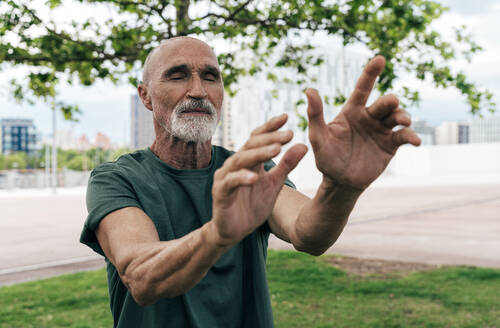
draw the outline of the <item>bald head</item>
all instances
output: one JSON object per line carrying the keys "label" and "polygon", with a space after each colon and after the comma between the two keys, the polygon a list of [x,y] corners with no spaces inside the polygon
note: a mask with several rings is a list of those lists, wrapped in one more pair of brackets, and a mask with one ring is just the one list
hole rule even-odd
{"label": "bald head", "polygon": [[187,36],[180,36],[164,40],[156,47],[149,53],[144,63],[143,70],[143,84],[148,85],[151,80],[154,71],[158,66],[158,57],[161,57],[160,54],[168,50],[175,50],[176,47],[194,46],[192,45],[200,46],[209,50],[215,61],[217,64],[217,60],[215,54],[210,46],[204,42],[198,39]]}
{"label": "bald head", "polygon": [[189,142],[205,142],[213,133],[221,112],[224,95],[224,87],[217,59],[213,51],[205,42],[189,37],[179,37],[164,41],[150,53],[144,65],[143,78],[143,83],[138,86],[138,93],[145,107],[153,112],[153,116],[157,138],[168,138],[172,137]]}

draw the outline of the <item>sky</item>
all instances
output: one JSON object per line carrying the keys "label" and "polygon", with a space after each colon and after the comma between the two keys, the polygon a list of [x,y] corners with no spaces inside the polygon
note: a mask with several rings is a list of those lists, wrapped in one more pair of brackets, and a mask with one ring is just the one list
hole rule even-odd
{"label": "sky", "polygon": [[[471,80],[488,89],[494,94],[494,98],[500,109],[500,62],[498,55],[500,51],[500,42],[497,35],[500,28],[500,1],[490,0],[471,1],[467,0],[441,0],[440,2],[451,8],[433,26],[444,35],[451,33],[451,27],[464,24],[472,34],[475,41],[483,47],[484,51],[476,55],[471,63],[457,63],[453,68],[465,71]],[[82,111],[78,117],[79,123],[64,121],[61,114],[57,114],[57,129],[73,130],[76,135],[85,134],[91,138],[98,132],[102,132],[111,137],[114,142],[120,144],[125,144],[129,142],[130,119],[130,97],[137,92],[133,87],[126,85],[116,86],[110,83],[98,82],[92,87],[66,86],[60,87],[60,98],[72,104],[78,104]],[[422,99],[420,107],[410,109],[413,118],[424,120],[436,126],[445,121],[467,120],[471,118],[464,98],[456,90],[442,90],[434,88],[430,83],[419,83],[418,86]],[[43,137],[52,133],[52,111],[43,102],[32,106],[24,104],[20,105],[13,102],[8,93],[8,81],[15,76],[22,76],[22,69],[12,68],[0,71],[0,118],[32,118]]]}
{"label": "sky", "polygon": [[[446,0],[440,2],[450,8],[434,26],[440,32],[444,34],[449,33],[452,26],[466,25],[473,38],[484,50],[474,56],[471,64],[464,61],[452,67],[458,70],[463,70],[471,80],[479,85],[488,89],[493,93],[497,104],[497,108],[500,108],[500,61],[498,55],[500,51],[500,41],[498,37],[500,10],[500,1],[490,0],[471,1],[465,0]],[[419,85],[422,97],[420,108],[411,109],[412,117],[426,120],[435,126],[444,121],[469,120],[471,116],[464,98],[455,90],[446,90],[436,89],[430,83]],[[485,117],[491,116],[489,113],[485,113]]]}

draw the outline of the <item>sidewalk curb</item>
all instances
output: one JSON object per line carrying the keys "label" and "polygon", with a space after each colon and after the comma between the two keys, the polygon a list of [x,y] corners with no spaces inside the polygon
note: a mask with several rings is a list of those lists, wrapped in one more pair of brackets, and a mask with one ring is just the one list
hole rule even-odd
{"label": "sidewalk curb", "polygon": [[0,286],[7,286],[23,282],[38,280],[55,276],[83,271],[88,271],[98,269],[105,266],[104,258],[100,257],[96,258],[95,256],[92,257],[83,257],[71,259],[49,262],[41,264],[19,267],[8,269],[0,270]]}

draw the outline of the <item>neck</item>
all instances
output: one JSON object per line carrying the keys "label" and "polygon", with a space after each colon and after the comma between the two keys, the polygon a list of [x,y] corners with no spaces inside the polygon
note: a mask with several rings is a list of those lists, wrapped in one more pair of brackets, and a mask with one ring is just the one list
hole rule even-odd
{"label": "neck", "polygon": [[163,136],[160,139],[158,135],[154,142],[150,148],[153,153],[165,163],[173,167],[180,169],[195,169],[204,168],[209,165],[211,158],[211,139],[201,143],[187,142],[171,136]]}

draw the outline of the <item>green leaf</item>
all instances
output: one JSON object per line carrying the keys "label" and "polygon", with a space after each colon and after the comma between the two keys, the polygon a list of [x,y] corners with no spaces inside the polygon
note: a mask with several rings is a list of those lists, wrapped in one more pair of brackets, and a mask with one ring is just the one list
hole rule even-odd
{"label": "green leaf", "polygon": [[[222,1],[147,1],[77,0],[81,5],[90,6],[104,16],[104,25],[92,18],[82,19],[78,12],[61,18],[62,23],[54,24],[45,13],[65,4],[71,4],[71,0],[46,0],[35,6],[29,1],[6,0],[0,8],[0,63],[28,68],[29,72],[12,84],[10,92],[15,101],[33,103],[38,100],[48,102],[57,101],[57,87],[63,83],[77,83],[87,87],[103,80],[135,85],[139,82],[137,68],[143,64],[148,53],[162,40],[180,35],[193,35],[215,40],[226,39],[231,46],[228,50],[219,54],[218,58],[226,90],[231,97],[238,91],[237,83],[242,76],[263,72],[274,83],[293,83],[305,87],[316,81],[311,69],[324,64],[324,58],[318,55],[310,39],[316,35],[339,37],[344,45],[360,44],[372,53],[385,56],[387,64],[376,85],[380,92],[388,92],[403,72],[441,88],[454,88],[463,95],[471,113],[480,114],[482,110],[495,111],[496,105],[491,93],[463,74],[452,69],[456,61],[462,59],[470,60],[483,48],[474,41],[466,26],[456,26],[454,37],[448,38],[432,27],[447,9],[438,2],[429,0],[394,0],[308,1],[282,0],[258,2],[242,0]],[[403,90],[403,102],[418,105],[420,96],[417,90]],[[338,106],[344,103],[347,95],[334,94],[325,96],[325,102]],[[75,106],[62,106],[58,107],[68,119],[74,119],[71,113],[79,114]],[[239,56],[251,58],[244,62]]]}

